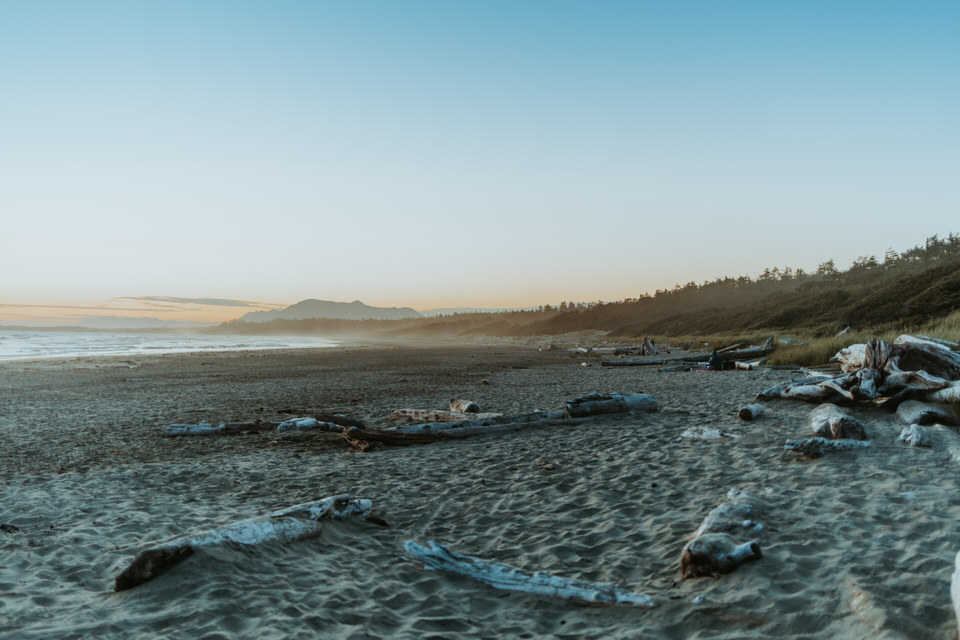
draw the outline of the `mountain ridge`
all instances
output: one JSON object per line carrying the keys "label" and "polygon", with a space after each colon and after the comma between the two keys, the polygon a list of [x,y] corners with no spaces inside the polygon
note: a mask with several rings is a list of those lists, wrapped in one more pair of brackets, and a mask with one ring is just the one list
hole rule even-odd
{"label": "mountain ridge", "polygon": [[424,317],[420,313],[409,307],[374,307],[357,300],[348,303],[314,299],[305,299],[283,309],[250,312],[238,318],[235,322],[252,323],[265,323],[277,320],[342,319],[340,320],[397,320]]}

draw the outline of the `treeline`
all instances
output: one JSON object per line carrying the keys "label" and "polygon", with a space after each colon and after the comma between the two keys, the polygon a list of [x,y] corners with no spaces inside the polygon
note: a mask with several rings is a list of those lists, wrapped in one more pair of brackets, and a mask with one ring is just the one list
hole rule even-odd
{"label": "treeline", "polygon": [[464,313],[448,316],[396,321],[344,321],[324,320],[278,321],[256,325],[235,322],[220,326],[217,331],[256,333],[310,333],[330,335],[378,335],[385,336],[476,335],[509,336],[551,335],[586,330],[603,330],[615,336],[634,338],[649,335],[687,335],[751,329],[805,329],[827,333],[847,325],[870,326],[892,323],[919,323],[940,317],[960,308],[960,235],[952,233],[944,238],[933,235],[923,243],[901,252],[889,248],[882,257],[860,256],[845,270],[838,269],[833,259],[822,262],[813,273],[790,267],[770,267],[755,278],[725,276],[698,284],[693,282],[615,302],[570,303],[566,301],[532,310],[491,313]]}

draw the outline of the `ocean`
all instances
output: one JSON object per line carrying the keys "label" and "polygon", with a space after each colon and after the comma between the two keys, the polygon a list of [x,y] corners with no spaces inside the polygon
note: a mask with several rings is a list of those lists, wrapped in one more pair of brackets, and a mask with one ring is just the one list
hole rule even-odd
{"label": "ocean", "polygon": [[184,333],[146,333],[7,330],[0,327],[0,361],[83,357],[88,356],[130,356],[152,354],[235,351],[294,348],[320,348],[336,346],[338,342],[320,338],[300,336],[265,336],[207,335]]}

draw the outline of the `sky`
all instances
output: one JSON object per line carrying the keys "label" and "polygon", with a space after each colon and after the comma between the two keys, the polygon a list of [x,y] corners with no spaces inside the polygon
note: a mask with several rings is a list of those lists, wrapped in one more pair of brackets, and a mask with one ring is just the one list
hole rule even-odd
{"label": "sky", "polygon": [[0,0],[0,323],[71,320],[100,315],[217,321],[310,298],[388,306],[501,308],[628,298],[687,282],[760,273],[769,266],[814,269],[829,258],[843,269],[857,257],[910,248],[932,235],[959,231],[960,117],[960,2],[807,0],[798,2],[515,0],[170,1]]}

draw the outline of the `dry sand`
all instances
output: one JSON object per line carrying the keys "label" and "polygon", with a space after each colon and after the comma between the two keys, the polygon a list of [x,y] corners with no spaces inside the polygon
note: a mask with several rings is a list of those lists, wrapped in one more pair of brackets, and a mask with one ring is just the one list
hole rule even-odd
{"label": "dry sand", "polygon": [[[787,401],[767,402],[767,415],[755,422],[739,422],[735,414],[762,389],[791,375],[788,371],[658,373],[654,367],[608,368],[579,366],[588,356],[505,345],[489,347],[379,347],[0,364],[0,428],[3,488],[0,522],[18,529],[0,534],[0,637],[7,638],[751,638],[957,638],[949,592],[954,554],[960,546],[960,466],[947,451],[955,433],[935,431],[932,451],[898,445],[896,416],[869,409],[856,409],[877,447],[831,453],[810,462],[782,450],[785,439],[808,436],[808,405]],[[453,396],[476,400],[483,409],[513,413],[555,408],[586,391],[651,392],[660,401],[661,412],[360,454],[332,434],[261,434],[173,439],[161,435],[167,423],[280,418],[279,410],[340,412],[379,424],[395,407],[443,408]],[[330,523],[320,538],[286,545],[201,552],[147,585],[114,594],[112,581],[140,549],[154,543],[343,491],[371,499],[390,528],[349,521]],[[402,554],[404,540],[435,540],[458,552],[582,580],[611,583],[661,599],[651,611],[622,605],[599,607],[497,590],[465,578],[425,570]],[[761,496],[769,505],[757,518],[765,527],[754,535],[764,557],[720,578],[679,579],[679,555],[687,538],[733,486]],[[677,437],[691,427],[717,428],[744,436],[710,441]]]}

